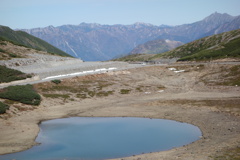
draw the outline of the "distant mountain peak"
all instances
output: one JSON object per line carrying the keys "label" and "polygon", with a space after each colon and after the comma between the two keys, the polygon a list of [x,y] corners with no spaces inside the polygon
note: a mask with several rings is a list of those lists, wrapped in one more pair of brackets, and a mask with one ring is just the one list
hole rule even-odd
{"label": "distant mountain peak", "polygon": [[234,16],[232,16],[226,13],[222,13],[214,12],[214,13],[205,18],[204,17],[204,21],[208,22],[211,21],[217,21],[215,20],[225,22],[229,22],[234,19]]}
{"label": "distant mountain peak", "polygon": [[139,22],[137,22],[132,25],[136,26],[140,26],[138,27],[143,26],[155,26],[149,23]]}
{"label": "distant mountain peak", "polygon": [[87,23],[83,22],[78,25],[80,26],[87,26],[92,28],[101,26],[101,24],[95,23]]}
{"label": "distant mountain peak", "polygon": [[216,17],[217,16],[228,16],[232,17],[232,16],[226,13],[220,13],[216,11],[217,12],[215,12],[208,16],[208,17],[212,17],[212,16]]}

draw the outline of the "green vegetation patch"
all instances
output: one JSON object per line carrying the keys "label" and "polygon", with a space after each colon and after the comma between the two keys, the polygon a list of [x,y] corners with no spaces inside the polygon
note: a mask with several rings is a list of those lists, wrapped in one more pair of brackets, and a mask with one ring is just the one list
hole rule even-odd
{"label": "green vegetation patch", "polygon": [[140,62],[144,61],[148,61],[149,59],[155,55],[156,54],[130,54],[132,55],[128,55],[112,60],[115,61],[120,61],[131,62],[135,62],[140,61]]}
{"label": "green vegetation patch", "polygon": [[0,40],[0,45],[6,46],[7,44],[5,42],[1,41]]}
{"label": "green vegetation patch", "polygon": [[60,84],[61,82],[61,80],[56,79],[54,80],[50,81],[54,83],[56,84]]}
{"label": "green vegetation patch", "polygon": [[82,93],[81,94],[77,94],[77,97],[83,99],[88,98],[87,95],[88,94]]}
{"label": "green vegetation patch", "polygon": [[144,87],[140,86],[135,89],[139,92],[143,92],[143,88]]}
{"label": "green vegetation patch", "polygon": [[24,85],[10,86],[0,91],[0,98],[2,98],[17,101],[26,104],[35,105],[39,105],[41,101],[41,98],[39,94],[34,90],[33,86],[28,84],[29,85]]}
{"label": "green vegetation patch", "polygon": [[7,112],[5,111],[9,109],[9,106],[8,105],[1,102],[0,103],[0,114],[3,114]]}
{"label": "green vegetation patch", "polygon": [[21,57],[13,53],[8,53],[11,58],[21,58]]}
{"label": "green vegetation patch", "polygon": [[131,91],[131,89],[121,89],[120,92],[120,94],[129,94]]}
{"label": "green vegetation patch", "polygon": [[44,97],[51,98],[63,98],[66,99],[71,97],[67,94],[43,94]]}
{"label": "green vegetation patch", "polygon": [[9,82],[18,80],[22,80],[27,78],[31,78],[32,76],[28,74],[26,74],[20,71],[8,68],[4,66],[1,66],[0,64],[0,83]]}
{"label": "green vegetation patch", "polygon": [[88,91],[88,95],[91,97],[94,97],[96,94],[96,92],[94,91]]}
{"label": "green vegetation patch", "polygon": [[156,90],[159,89],[157,90],[161,89],[159,90],[165,89],[165,87],[161,85],[153,86],[155,85],[147,86],[139,85],[141,86],[137,86],[135,89],[136,91],[141,92],[152,90]]}
{"label": "green vegetation patch", "polygon": [[105,95],[105,97],[113,94],[113,91],[99,91],[101,92],[97,92],[96,95],[96,96],[100,97],[104,97]]}
{"label": "green vegetation patch", "polygon": [[6,51],[0,48],[0,52],[5,53]]}

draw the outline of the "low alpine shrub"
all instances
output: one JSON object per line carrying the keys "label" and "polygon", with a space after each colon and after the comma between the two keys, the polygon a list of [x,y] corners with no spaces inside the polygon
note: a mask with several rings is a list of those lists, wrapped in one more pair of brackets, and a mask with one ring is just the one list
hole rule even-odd
{"label": "low alpine shrub", "polygon": [[41,97],[40,96],[33,88],[33,86],[28,84],[29,85],[8,86],[10,87],[4,88],[2,92],[0,92],[0,98],[8,99],[11,100],[18,101],[25,104],[35,105],[39,105],[41,101]]}
{"label": "low alpine shrub", "polygon": [[54,80],[50,81],[54,83],[56,84],[60,84],[61,82],[61,80],[56,79]]}
{"label": "low alpine shrub", "polygon": [[6,111],[7,110],[9,109],[9,106],[1,102],[0,103],[0,114],[4,114]]}

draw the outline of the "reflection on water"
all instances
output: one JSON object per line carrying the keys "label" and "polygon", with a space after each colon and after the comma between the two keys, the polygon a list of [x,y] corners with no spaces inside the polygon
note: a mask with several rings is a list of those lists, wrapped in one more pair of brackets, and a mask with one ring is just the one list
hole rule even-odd
{"label": "reflection on water", "polygon": [[11,159],[22,160],[64,160],[62,159],[71,160],[94,160],[123,157],[146,153],[168,150],[175,147],[183,146],[199,139],[201,132],[198,127],[189,124],[168,120],[141,118],[92,118],[75,117],[71,118],[67,118],[45,121],[40,124],[41,130],[36,140],[38,142],[42,144],[25,151],[17,153],[0,156],[0,160],[7,160]]}

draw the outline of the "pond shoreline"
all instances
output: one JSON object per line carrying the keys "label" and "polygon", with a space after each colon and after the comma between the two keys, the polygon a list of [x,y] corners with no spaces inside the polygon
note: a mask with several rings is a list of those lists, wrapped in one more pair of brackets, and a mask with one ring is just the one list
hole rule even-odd
{"label": "pond shoreline", "polygon": [[[56,160],[58,156],[66,159],[71,158],[77,158],[88,159],[105,159],[115,157],[119,157],[135,155],[143,153],[148,153],[165,150],[178,147],[189,144],[201,138],[201,132],[199,128],[193,125],[187,123],[183,123],[171,120],[147,118],[125,117],[71,117],[69,118],[58,119],[43,121],[39,126],[41,130],[36,140],[40,145],[25,151],[26,152],[12,154],[3,156],[0,156],[1,159],[38,159],[43,159],[49,157]],[[65,157],[59,152],[59,147],[64,148]],[[83,147],[85,143],[86,147]]]}

